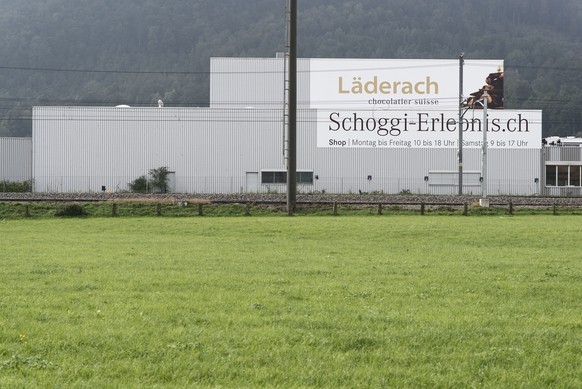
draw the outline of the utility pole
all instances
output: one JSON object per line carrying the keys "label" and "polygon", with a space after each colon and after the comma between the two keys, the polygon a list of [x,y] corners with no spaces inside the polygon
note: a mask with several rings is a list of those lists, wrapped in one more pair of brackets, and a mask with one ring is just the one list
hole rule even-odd
{"label": "utility pole", "polygon": [[461,53],[459,57],[459,94],[458,129],[459,133],[458,158],[458,192],[459,196],[463,196],[463,127],[463,106],[462,108],[463,100],[463,73],[464,57],[464,53]]}
{"label": "utility pole", "polygon": [[288,154],[287,177],[287,207],[288,215],[293,215],[296,207],[296,184],[297,148],[296,144],[297,122],[297,43],[296,39],[297,33],[297,0],[289,0],[289,19],[288,23],[289,37],[289,65],[288,69],[289,73],[288,77],[289,81],[289,102],[288,106],[289,112],[288,116],[289,120],[288,133]]}

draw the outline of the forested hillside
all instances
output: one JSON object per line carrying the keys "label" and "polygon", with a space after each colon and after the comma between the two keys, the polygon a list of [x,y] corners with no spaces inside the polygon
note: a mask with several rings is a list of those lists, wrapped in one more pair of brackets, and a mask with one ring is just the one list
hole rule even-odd
{"label": "forested hillside", "polygon": [[[36,105],[154,105],[159,97],[169,106],[202,106],[208,103],[209,85],[209,58],[213,56],[248,56],[271,57],[285,48],[285,0],[169,0],[0,0],[0,136],[26,136],[31,134],[31,106]],[[578,105],[582,98],[582,0],[491,0],[484,2],[453,0],[298,0],[298,53],[302,57],[405,58],[457,58],[462,51],[467,59],[505,59],[507,108],[544,109],[544,135],[574,135],[582,131],[582,114]]]}

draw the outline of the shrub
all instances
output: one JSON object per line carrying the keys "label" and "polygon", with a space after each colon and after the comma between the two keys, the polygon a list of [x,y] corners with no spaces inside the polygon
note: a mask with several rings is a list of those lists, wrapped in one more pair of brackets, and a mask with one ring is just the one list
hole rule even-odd
{"label": "shrub", "polygon": [[168,193],[168,175],[169,171],[167,167],[163,166],[156,169],[151,169],[149,172],[151,178],[150,181],[152,189],[157,190],[162,193]]}
{"label": "shrub", "polygon": [[142,175],[134,180],[134,181],[128,184],[131,192],[138,193],[146,193],[148,188],[148,181],[145,175]]}
{"label": "shrub", "polygon": [[55,216],[60,217],[77,217],[86,216],[87,212],[85,210],[82,205],[73,203],[75,204],[69,204],[63,207],[63,209],[59,210],[55,213]]}
{"label": "shrub", "polygon": [[137,193],[158,192],[163,193],[167,193],[169,189],[168,186],[168,174],[170,173],[167,167],[163,166],[156,169],[151,169],[149,172],[149,179],[144,175],[137,178],[132,182],[128,184],[131,192]]}
{"label": "shrub", "polygon": [[20,192],[18,193],[26,192],[30,192],[32,188],[31,187],[31,180],[21,181],[14,181],[4,180],[0,182],[0,192]]}

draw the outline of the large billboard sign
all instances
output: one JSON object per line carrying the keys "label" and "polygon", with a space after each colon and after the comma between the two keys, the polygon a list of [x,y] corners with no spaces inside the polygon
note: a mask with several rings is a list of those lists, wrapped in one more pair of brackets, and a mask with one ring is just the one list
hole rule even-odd
{"label": "large billboard sign", "polygon": [[[318,147],[458,147],[459,65],[458,60],[398,60],[310,59],[310,107],[318,111]],[[464,147],[482,147],[484,121],[482,108],[484,91],[488,92],[488,146],[503,148],[541,148],[541,111],[519,111],[503,110],[503,60],[466,60],[463,69],[463,107],[464,113],[462,125]]]}
{"label": "large billboard sign", "polygon": [[[390,110],[374,111],[342,110],[338,111],[318,110],[318,147],[332,147],[345,148],[349,147],[410,148],[458,148],[458,112],[429,110],[419,111]],[[490,110],[488,114],[487,133],[487,146],[493,148],[541,148],[541,111]],[[463,147],[483,147],[483,133],[485,126],[483,115],[484,110],[476,111],[478,115],[473,115],[473,110],[468,110],[463,118],[462,126],[463,134]]]}

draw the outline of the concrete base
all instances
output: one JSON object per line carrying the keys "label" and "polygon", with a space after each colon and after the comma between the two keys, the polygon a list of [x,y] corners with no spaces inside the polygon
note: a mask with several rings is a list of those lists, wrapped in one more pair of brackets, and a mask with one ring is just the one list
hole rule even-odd
{"label": "concrete base", "polygon": [[480,207],[487,208],[491,207],[490,206],[489,199],[485,198],[481,199],[480,198],[479,203]]}

